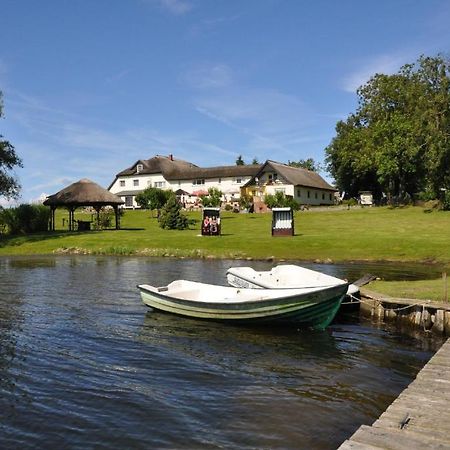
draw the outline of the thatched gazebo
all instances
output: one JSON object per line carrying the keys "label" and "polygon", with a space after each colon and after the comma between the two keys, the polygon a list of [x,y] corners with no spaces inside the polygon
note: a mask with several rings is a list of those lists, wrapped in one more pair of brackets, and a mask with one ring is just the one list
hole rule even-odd
{"label": "thatched gazebo", "polygon": [[118,209],[120,205],[124,203],[122,199],[88,179],[81,179],[56,193],[47,197],[43,204],[51,208],[51,217],[50,230],[55,231],[55,210],[59,207],[66,207],[69,211],[69,230],[74,230],[74,211],[78,208],[88,206],[93,207],[96,211],[98,221],[100,209],[105,206],[110,206],[114,209],[115,217],[115,228],[118,229],[120,228]]}

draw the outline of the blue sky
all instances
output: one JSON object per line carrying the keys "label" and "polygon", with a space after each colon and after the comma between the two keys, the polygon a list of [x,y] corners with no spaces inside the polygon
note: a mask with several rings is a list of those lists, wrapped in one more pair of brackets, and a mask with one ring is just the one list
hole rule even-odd
{"label": "blue sky", "polygon": [[5,119],[0,120],[0,134],[12,142],[25,167],[16,171],[22,185],[22,201],[30,201],[54,192],[85,176],[107,188],[116,173],[140,159],[170,154],[201,166],[232,165],[240,153],[248,164],[255,157],[262,162],[268,159],[284,162],[308,158],[323,161],[325,148],[335,134],[335,123],[356,109],[356,88],[376,72],[393,73],[404,63],[415,61],[420,55],[450,54],[450,0],[309,1],[297,0],[101,0],[2,0],[0,38],[0,89],[3,93]]}

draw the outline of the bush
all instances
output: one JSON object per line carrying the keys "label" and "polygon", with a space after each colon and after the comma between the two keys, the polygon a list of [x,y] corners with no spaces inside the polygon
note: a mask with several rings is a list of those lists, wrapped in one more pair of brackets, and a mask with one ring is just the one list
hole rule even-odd
{"label": "bush", "polygon": [[446,211],[450,211],[450,190],[446,190],[442,200],[442,210]]}
{"label": "bush", "polygon": [[99,213],[98,218],[98,222],[95,222],[95,223],[94,227],[99,230],[107,229],[110,228],[113,222],[113,219],[115,219],[115,214],[113,209],[109,208],[102,208]]}
{"label": "bush", "polygon": [[37,205],[23,204],[14,208],[2,209],[0,212],[0,225],[6,229],[7,233],[12,235],[21,234],[27,234],[37,232],[47,231],[51,214],[49,208],[42,205]]}
{"label": "bush", "polygon": [[202,203],[204,207],[220,207],[221,203],[222,192],[218,189],[214,187],[208,189],[208,194],[206,195],[202,195],[200,196]]}
{"label": "bush", "polygon": [[295,211],[299,209],[299,204],[291,196],[287,196],[282,192],[277,192],[273,195],[269,194],[265,196],[264,201],[269,208],[272,209],[275,207],[290,207]]}
{"label": "bush", "polygon": [[245,209],[250,210],[250,209],[253,204],[253,198],[250,196],[246,194],[244,194],[240,196],[239,200],[239,204],[242,209]]}
{"label": "bush", "polygon": [[139,193],[136,197],[136,202],[142,209],[159,210],[165,205],[170,197],[174,195],[173,191],[169,190],[163,190],[159,188],[150,187]]}
{"label": "bush", "polygon": [[164,206],[158,219],[160,227],[164,229],[175,229],[182,230],[188,228],[189,224],[188,218],[181,211],[181,206],[180,204],[174,195],[172,195]]}

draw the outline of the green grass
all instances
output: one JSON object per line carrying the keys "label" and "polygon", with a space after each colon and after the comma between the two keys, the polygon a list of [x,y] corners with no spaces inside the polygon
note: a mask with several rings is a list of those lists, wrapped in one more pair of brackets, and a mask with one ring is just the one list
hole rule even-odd
{"label": "green grass", "polygon": [[[182,231],[162,230],[149,211],[126,211],[122,219],[122,230],[72,232],[62,229],[62,219],[69,215],[63,210],[57,210],[57,231],[25,236],[0,238],[0,255],[74,253],[193,257],[244,258],[264,259],[269,258],[284,259],[334,261],[414,261],[450,263],[450,213],[437,211],[426,214],[422,208],[410,207],[397,209],[381,208],[356,208],[349,210],[330,209],[325,211],[313,210],[295,213],[295,237],[271,237],[271,214],[246,214],[222,213],[222,237],[200,237],[200,212],[189,213],[189,217],[197,221],[193,229]],[[92,216],[79,212],[76,217],[86,219]]]}
{"label": "green grass", "polygon": [[432,280],[397,281],[375,281],[369,284],[369,289],[370,289],[387,296],[400,298],[428,300],[441,302],[449,300],[450,293],[449,291],[450,287],[447,280],[447,291],[443,278]]}

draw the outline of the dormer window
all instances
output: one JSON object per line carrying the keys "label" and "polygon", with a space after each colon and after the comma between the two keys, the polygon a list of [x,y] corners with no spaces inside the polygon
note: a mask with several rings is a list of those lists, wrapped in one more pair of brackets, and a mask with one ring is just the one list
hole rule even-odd
{"label": "dormer window", "polygon": [[139,173],[143,170],[143,164],[137,164],[136,168],[136,172]]}

